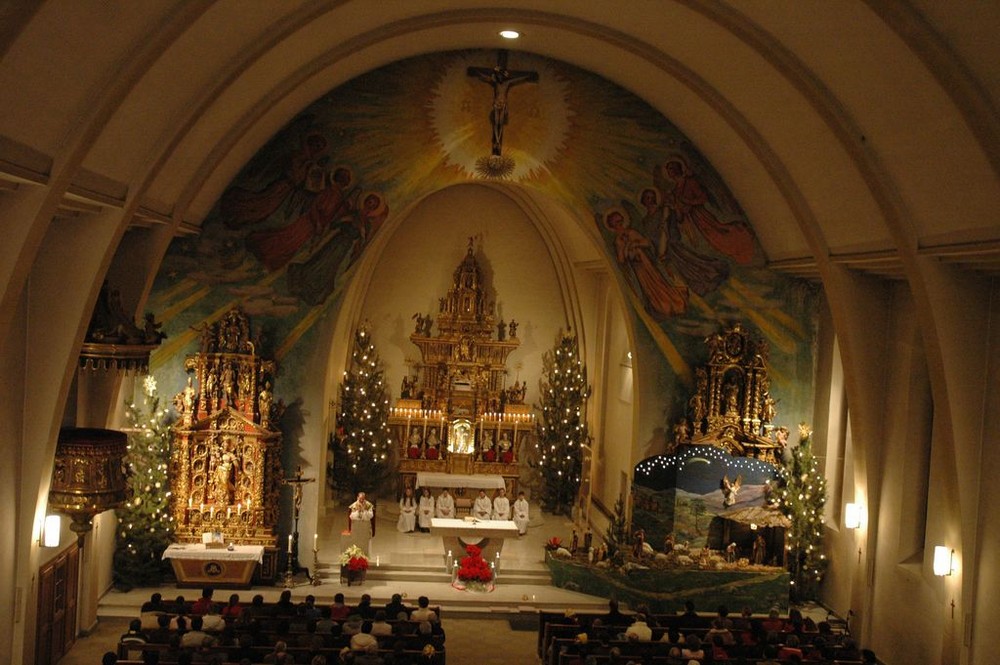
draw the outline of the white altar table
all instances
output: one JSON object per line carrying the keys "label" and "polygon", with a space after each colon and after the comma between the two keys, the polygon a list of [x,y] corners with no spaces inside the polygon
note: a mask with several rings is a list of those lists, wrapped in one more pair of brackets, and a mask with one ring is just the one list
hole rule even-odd
{"label": "white altar table", "polygon": [[499,475],[475,474],[455,474],[432,472],[417,472],[415,487],[446,488],[500,489],[505,487],[504,478]]}
{"label": "white altar table", "polygon": [[162,559],[170,559],[179,586],[208,586],[249,587],[257,563],[263,563],[264,547],[251,545],[234,545],[232,550],[224,548],[208,548],[203,544],[172,544],[163,552]]}
{"label": "white altar table", "polygon": [[492,561],[501,550],[505,538],[518,538],[518,530],[514,521],[494,520],[473,520],[434,518],[431,521],[431,534],[442,537],[445,552],[451,552],[456,561],[465,555],[465,546],[471,544],[479,546],[482,550],[483,557],[488,561]]}

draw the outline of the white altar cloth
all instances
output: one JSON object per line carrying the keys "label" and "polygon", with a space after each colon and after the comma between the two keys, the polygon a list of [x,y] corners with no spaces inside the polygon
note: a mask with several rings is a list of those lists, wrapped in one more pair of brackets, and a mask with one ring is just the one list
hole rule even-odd
{"label": "white altar cloth", "polygon": [[445,488],[499,489],[506,487],[503,478],[499,475],[478,474],[474,475],[441,473],[437,472],[417,472],[416,477],[416,487]]}
{"label": "white altar cloth", "polygon": [[431,534],[442,538],[444,551],[452,555],[463,552],[468,544],[480,546],[483,556],[488,562],[492,562],[502,549],[505,538],[518,538],[518,530],[514,521],[492,520],[471,520],[440,518],[431,518]]}
{"label": "white altar cloth", "polygon": [[225,548],[207,548],[202,544],[172,544],[163,552],[162,559],[214,560],[219,561],[255,561],[263,564],[264,547],[252,545],[234,545],[231,551]]}
{"label": "white altar cloth", "polygon": [[482,538],[495,538],[518,537],[518,530],[516,524],[509,520],[481,520],[471,521],[460,519],[438,518],[431,518],[431,533],[435,535],[448,536],[459,536],[465,539]]}

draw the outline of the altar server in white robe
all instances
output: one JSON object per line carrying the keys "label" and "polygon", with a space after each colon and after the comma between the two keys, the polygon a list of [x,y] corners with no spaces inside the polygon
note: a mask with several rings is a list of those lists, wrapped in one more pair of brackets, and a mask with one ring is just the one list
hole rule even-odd
{"label": "altar server in white robe", "polygon": [[526,534],[529,521],[529,505],[525,497],[524,492],[519,492],[517,500],[513,503],[513,520],[518,529],[520,535]]}
{"label": "altar server in white robe", "polygon": [[436,518],[454,519],[456,516],[454,499],[450,494],[447,488],[444,488],[442,492],[436,499]]}
{"label": "altar server in white robe", "polygon": [[416,524],[417,501],[413,495],[413,488],[407,487],[404,491],[404,495],[400,500],[400,515],[397,524],[397,530],[405,533],[409,533],[415,530]]}
{"label": "altar server in white robe", "polygon": [[425,487],[419,501],[418,525],[421,532],[428,532],[431,526],[431,521],[434,516],[435,502],[429,488]]}
{"label": "altar server in white robe", "polygon": [[483,520],[489,520],[492,514],[493,508],[492,502],[485,492],[485,490],[480,490],[479,495],[476,499],[473,506],[473,516],[478,519]]}
{"label": "altar server in white robe", "polygon": [[511,511],[510,502],[506,496],[504,488],[500,488],[498,494],[493,501],[493,512],[492,519],[495,520],[506,521],[510,520]]}

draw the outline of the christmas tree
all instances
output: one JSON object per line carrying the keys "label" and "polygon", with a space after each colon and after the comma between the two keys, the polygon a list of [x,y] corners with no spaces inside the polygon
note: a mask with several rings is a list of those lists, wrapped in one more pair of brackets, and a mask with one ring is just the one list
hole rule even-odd
{"label": "christmas tree", "polygon": [[608,526],[605,537],[608,559],[615,565],[623,565],[625,561],[625,549],[628,544],[628,531],[625,512],[625,502],[623,496],[619,496],[616,502],[613,516]]}
{"label": "christmas tree", "polygon": [[173,540],[173,519],[168,509],[171,492],[168,474],[170,438],[167,409],[160,410],[155,378],[147,376],[143,382],[143,397],[140,405],[130,401],[126,405],[126,416],[128,423],[128,453],[126,459],[130,475],[132,499],[116,512],[119,522],[116,534],[116,547],[114,555],[113,578],[116,587],[125,590],[138,586],[155,586],[161,584],[169,569],[161,559],[162,553]]}
{"label": "christmas tree", "polygon": [[543,356],[543,381],[541,387],[541,417],[538,427],[537,445],[539,453],[537,465],[543,480],[541,503],[543,508],[553,513],[570,515],[581,483],[582,447],[588,444],[589,436],[586,421],[585,404],[590,392],[585,368],[580,359],[577,337],[561,333],[557,345]]}
{"label": "christmas tree", "polygon": [[803,422],[799,426],[800,444],[791,451],[791,460],[779,470],[777,500],[778,507],[791,522],[786,534],[786,549],[788,553],[788,565],[791,572],[792,596],[795,600],[815,599],[828,563],[822,549],[824,517],[823,511],[827,495],[825,478],[820,474],[818,461],[811,449],[811,429]]}
{"label": "christmas tree", "polygon": [[388,424],[389,398],[383,379],[383,368],[370,334],[361,327],[355,334],[350,368],[344,374],[344,380],[341,386],[337,422],[338,436],[331,440],[335,463],[330,477],[333,487],[346,494],[353,495],[360,491],[372,492],[380,487],[389,476],[391,457],[391,436]]}

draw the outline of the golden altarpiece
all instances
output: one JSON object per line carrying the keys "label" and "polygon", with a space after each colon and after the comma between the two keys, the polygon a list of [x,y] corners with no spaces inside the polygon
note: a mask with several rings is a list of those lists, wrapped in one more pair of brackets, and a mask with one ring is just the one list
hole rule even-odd
{"label": "golden altarpiece", "polygon": [[674,427],[674,446],[711,445],[721,448],[736,456],[751,457],[778,465],[783,446],[782,431],[775,431],[772,423],[776,414],[776,401],[771,397],[767,363],[770,350],[766,341],[755,339],[737,322],[731,327],[707,337],[705,341],[709,354],[708,362],[695,370],[695,391],[688,401],[687,418],[682,418]]}
{"label": "golden altarpiece", "polygon": [[526,382],[506,386],[508,357],[520,344],[517,334],[518,322],[498,320],[495,314],[495,303],[489,296],[470,240],[466,255],[453,273],[453,283],[446,295],[440,298],[436,321],[429,315],[415,314],[416,327],[410,338],[422,355],[413,375],[404,377],[400,398],[390,413],[389,424],[399,450],[400,488],[413,487],[417,472],[501,475],[509,494],[517,494],[520,450],[531,436],[535,418],[530,406],[525,404]]}
{"label": "golden altarpiece", "polygon": [[216,324],[206,324],[202,331],[200,352],[186,358],[185,366],[189,373],[187,385],[173,400],[179,417],[174,427],[171,453],[172,503],[176,540],[181,543],[200,543],[205,532],[221,533],[226,543],[265,546],[265,557],[259,576],[264,580],[273,580],[276,574],[278,508],[283,476],[281,461],[281,434],[274,426],[277,415],[272,392],[273,363],[258,356],[250,336],[249,319],[240,309],[234,307]]}

